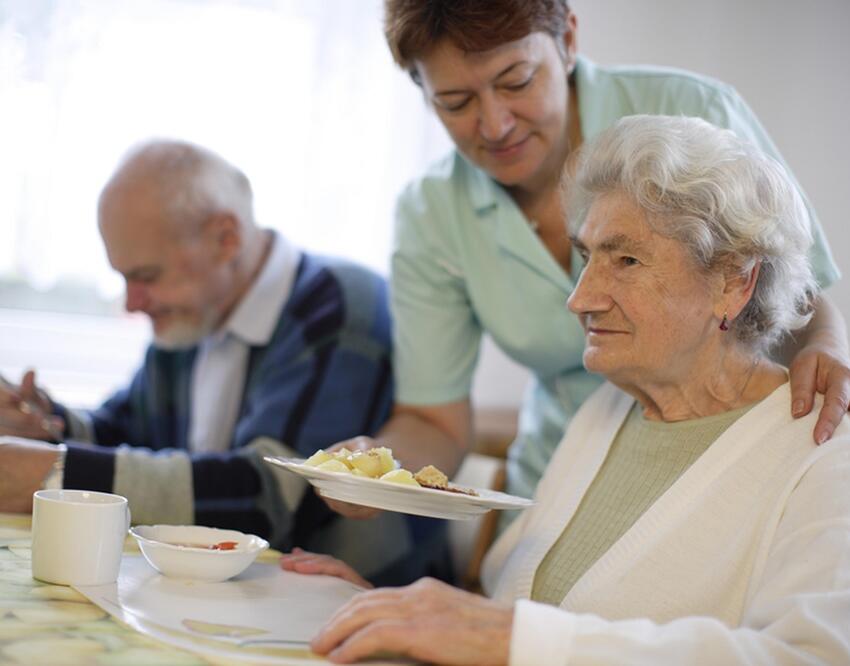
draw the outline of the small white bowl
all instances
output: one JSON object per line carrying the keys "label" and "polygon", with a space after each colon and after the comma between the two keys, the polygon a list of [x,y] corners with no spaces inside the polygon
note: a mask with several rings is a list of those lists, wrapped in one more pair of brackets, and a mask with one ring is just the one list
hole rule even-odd
{"label": "small white bowl", "polygon": [[[269,547],[268,542],[258,536],[246,534],[233,530],[225,530],[200,526],[153,525],[132,527],[129,531],[136,539],[143,555],[150,565],[166,577],[213,582],[224,581],[242,572],[254,561],[258,554]],[[237,542],[233,550],[213,550],[206,547],[226,541]]]}

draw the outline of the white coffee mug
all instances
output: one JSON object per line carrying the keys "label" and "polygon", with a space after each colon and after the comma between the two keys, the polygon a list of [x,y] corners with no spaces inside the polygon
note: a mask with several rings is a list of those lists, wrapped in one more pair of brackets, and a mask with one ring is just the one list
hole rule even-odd
{"label": "white coffee mug", "polygon": [[107,493],[79,490],[52,489],[34,492],[32,522],[32,576],[40,580],[61,585],[99,585],[117,581],[124,541],[130,524],[130,512],[127,499],[121,496]]}

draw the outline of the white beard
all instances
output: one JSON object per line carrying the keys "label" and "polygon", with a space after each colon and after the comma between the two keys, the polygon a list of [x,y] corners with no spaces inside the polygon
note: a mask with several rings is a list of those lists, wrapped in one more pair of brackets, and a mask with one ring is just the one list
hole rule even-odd
{"label": "white beard", "polygon": [[204,338],[215,330],[214,313],[208,313],[201,322],[197,323],[182,321],[176,321],[172,323],[161,333],[154,333],[153,345],[159,349],[171,351],[188,349],[195,346]]}

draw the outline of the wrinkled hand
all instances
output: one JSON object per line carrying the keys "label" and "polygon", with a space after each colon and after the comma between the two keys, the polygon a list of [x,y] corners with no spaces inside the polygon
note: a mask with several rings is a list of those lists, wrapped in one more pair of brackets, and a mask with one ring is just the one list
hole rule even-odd
{"label": "wrinkled hand", "polygon": [[850,359],[836,353],[833,349],[817,344],[805,346],[792,361],[789,369],[792,395],[792,415],[797,418],[807,415],[812,409],[816,392],[824,394],[825,398],[813,434],[816,444],[822,444],[830,438],[850,405]]}
{"label": "wrinkled hand", "polygon": [[34,371],[29,370],[24,375],[19,386],[15,386],[4,381],[0,385],[0,435],[4,435],[43,440],[60,440],[65,426],[63,419],[52,414],[52,404],[46,393],[36,386]]}
{"label": "wrinkled hand", "polygon": [[308,575],[326,575],[340,578],[365,589],[372,589],[372,585],[358,574],[354,569],[344,562],[328,555],[312,553],[296,547],[288,554],[284,554],[279,561],[280,567],[285,570]]}
{"label": "wrinkled hand", "polygon": [[426,578],[404,588],[383,588],[359,594],[336,613],[311,644],[312,649],[337,663],[348,663],[374,655],[388,653],[405,655],[428,663],[483,666],[507,664],[513,617],[513,609],[472,593],[465,592],[435,580]]}
{"label": "wrinkled hand", "polygon": [[[316,492],[329,507],[337,513],[345,517],[355,519],[368,519],[372,518],[380,513],[379,509],[372,508],[340,501],[325,497],[324,498],[318,490]],[[364,436],[361,436],[340,442],[330,447],[326,450],[331,453],[338,451],[343,448],[347,448],[350,451],[366,451],[379,445],[374,439]]]}
{"label": "wrinkled hand", "polygon": [[55,446],[38,442],[21,441],[11,442],[0,442],[0,512],[17,513],[30,513],[32,509],[32,496],[41,486],[56,460],[58,453]]}

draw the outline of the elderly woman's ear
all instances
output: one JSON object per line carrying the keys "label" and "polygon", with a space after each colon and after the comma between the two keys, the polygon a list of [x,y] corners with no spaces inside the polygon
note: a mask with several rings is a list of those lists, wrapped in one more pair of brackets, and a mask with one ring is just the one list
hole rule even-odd
{"label": "elderly woman's ear", "polygon": [[756,260],[749,266],[744,268],[736,267],[731,267],[723,273],[723,292],[718,302],[715,313],[720,321],[725,319],[727,323],[732,322],[744,309],[751,299],[757,283],[761,267],[761,260]]}

